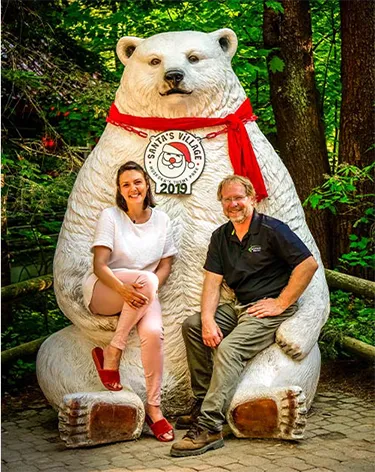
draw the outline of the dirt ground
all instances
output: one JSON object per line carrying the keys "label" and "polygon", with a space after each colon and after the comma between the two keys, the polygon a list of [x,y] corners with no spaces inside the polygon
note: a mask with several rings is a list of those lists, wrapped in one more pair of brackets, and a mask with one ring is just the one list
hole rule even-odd
{"label": "dirt ground", "polygon": [[[323,388],[330,391],[336,391],[352,393],[366,401],[371,402],[375,405],[375,397],[374,393],[375,381],[375,371],[374,366],[355,360],[337,360],[333,361],[325,361],[322,365],[321,375],[319,388]],[[26,384],[18,389],[13,389],[8,392],[2,392],[2,417],[4,421],[14,413],[30,409],[40,409],[45,408],[48,404],[43,395],[37,383],[36,375],[30,375],[27,380]]]}
{"label": "dirt ground", "polygon": [[356,360],[348,360],[325,361],[322,365],[320,381],[320,385],[326,387],[327,390],[332,391],[336,390],[341,392],[352,393],[362,399],[375,404],[375,365],[370,365],[367,363]]}

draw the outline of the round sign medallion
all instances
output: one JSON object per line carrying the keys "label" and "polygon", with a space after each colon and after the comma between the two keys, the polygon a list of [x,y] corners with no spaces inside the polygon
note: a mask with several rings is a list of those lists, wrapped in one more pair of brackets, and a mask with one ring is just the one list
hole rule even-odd
{"label": "round sign medallion", "polygon": [[155,182],[155,193],[180,194],[191,194],[192,183],[196,181],[202,173],[205,162],[205,154],[199,138],[185,131],[175,130],[168,130],[160,133],[150,138],[150,142],[145,151],[144,161],[146,170],[151,179]]}

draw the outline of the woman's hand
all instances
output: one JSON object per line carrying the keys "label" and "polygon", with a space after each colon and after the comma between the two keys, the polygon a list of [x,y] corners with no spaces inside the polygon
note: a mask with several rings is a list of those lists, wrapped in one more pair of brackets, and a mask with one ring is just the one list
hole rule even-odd
{"label": "woman's hand", "polygon": [[149,299],[146,296],[136,290],[142,289],[144,285],[143,284],[135,283],[131,284],[121,283],[121,286],[118,287],[117,291],[128,305],[132,308],[138,309],[145,305],[149,303]]}
{"label": "woman's hand", "polygon": [[107,286],[116,291],[131,308],[136,309],[140,308],[149,302],[149,299],[144,295],[138,291],[144,287],[144,285],[139,283],[127,284],[122,282],[116,277],[108,266],[108,261],[112,250],[103,246],[96,246],[94,249],[94,273]]}

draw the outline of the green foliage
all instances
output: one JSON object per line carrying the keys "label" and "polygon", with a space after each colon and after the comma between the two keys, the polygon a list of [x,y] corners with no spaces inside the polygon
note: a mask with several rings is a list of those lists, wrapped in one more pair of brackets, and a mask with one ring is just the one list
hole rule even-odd
{"label": "green foliage", "polygon": [[362,341],[368,344],[375,345],[375,309],[372,301],[357,297],[341,290],[331,292],[331,308],[330,315],[327,322],[322,331],[320,342],[323,356],[327,358],[335,358],[338,354],[338,347],[343,336],[348,336]]}
{"label": "green foliage", "polygon": [[17,390],[20,386],[20,383],[24,382],[26,377],[35,372],[36,367],[35,365],[35,361],[28,362],[21,359],[19,359],[7,370],[6,374],[2,373],[2,382],[6,389],[9,390],[13,388]]}
{"label": "green foliage", "polygon": [[[352,233],[349,237],[350,242],[349,246],[350,252],[346,253],[341,256],[339,260],[343,266],[360,266],[366,268],[375,269],[375,255],[373,249],[373,242],[371,238],[363,236],[359,237]],[[370,210],[374,209],[367,209]]]}
{"label": "green foliage", "polygon": [[269,65],[270,69],[272,73],[278,72],[282,72],[285,66],[285,65],[284,61],[280,58],[276,56],[275,56],[270,60]]}
{"label": "green foliage", "polygon": [[[341,255],[339,260],[342,268],[359,266],[365,268],[375,269],[375,255],[373,249],[374,242],[371,228],[375,222],[375,212],[372,204],[372,200],[375,194],[362,194],[358,190],[364,183],[373,181],[372,174],[375,167],[375,163],[361,169],[355,166],[346,164],[339,165],[335,174],[331,176],[326,176],[326,181],[319,187],[314,189],[312,193],[303,204],[308,205],[315,209],[323,210],[328,209],[335,215],[344,215],[353,219],[353,230],[362,230],[362,235],[352,234],[349,235],[349,252]],[[363,234],[365,230],[369,234]]]}
{"label": "green foliage", "polygon": [[3,196],[8,196],[8,216],[12,215],[14,217],[21,214],[33,215],[44,213],[48,211],[56,211],[65,207],[75,176],[72,172],[67,172],[62,164],[52,169],[47,161],[31,162],[33,156],[29,156],[26,152],[21,151],[18,155],[17,161],[3,155],[2,166],[5,185],[3,191]]}
{"label": "green foliage", "polygon": [[46,85],[46,77],[38,75],[34,72],[14,69],[2,69],[2,78],[9,81],[13,83],[15,87],[20,88],[30,87],[34,89],[39,91],[48,88],[48,85]]}
{"label": "green foliage", "polygon": [[1,336],[2,342],[2,351],[53,333],[61,329],[70,323],[65,317],[58,307],[52,290],[32,296],[26,298],[14,305],[14,317],[12,325],[3,331]]}
{"label": "green foliage", "polygon": [[76,90],[69,100],[63,100],[59,97],[52,103],[47,113],[47,116],[50,122],[54,122],[54,131],[61,136],[68,145],[79,149],[79,146],[85,146],[89,149],[94,146],[102,133],[106,124],[105,120],[110,106],[113,101],[118,83],[107,83],[90,78],[87,81],[85,90]]}
{"label": "green foliage", "polygon": [[264,4],[268,7],[266,8],[270,8],[273,10],[277,13],[280,12],[280,13],[284,13],[284,8],[280,2],[276,0],[267,0]]}
{"label": "green foliage", "polygon": [[[2,332],[2,350],[6,350],[19,345],[53,333],[61,329],[70,324],[58,307],[52,291],[47,291],[24,299],[13,306],[14,318],[12,324]],[[35,372],[35,362],[28,359],[19,359],[2,372],[2,380],[7,389],[17,387],[25,378],[29,374]]]}
{"label": "green foliage", "polygon": [[316,84],[318,89],[322,113],[324,119],[326,139],[331,165],[332,172],[336,171],[338,147],[338,132],[340,125],[341,89],[341,46],[340,23],[340,2],[336,0],[315,0],[310,2],[313,34],[313,46]]}
{"label": "green foliage", "polygon": [[358,211],[358,207],[362,207],[363,204],[368,205],[363,199],[365,197],[370,197],[375,195],[366,195],[360,194],[357,190],[359,183],[372,179],[371,175],[372,171],[375,167],[375,163],[362,169],[353,165],[343,164],[339,165],[336,173],[331,176],[325,176],[325,182],[319,187],[314,189],[312,193],[303,204],[309,205],[314,209],[318,209],[322,210],[329,209],[333,214],[337,214],[341,203],[344,204],[352,209]]}

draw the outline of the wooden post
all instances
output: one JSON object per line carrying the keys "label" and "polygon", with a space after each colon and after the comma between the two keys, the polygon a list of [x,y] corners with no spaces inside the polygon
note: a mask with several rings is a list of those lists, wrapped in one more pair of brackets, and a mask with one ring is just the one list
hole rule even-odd
{"label": "wooden post", "polygon": [[375,282],[334,271],[332,270],[326,269],[325,272],[327,282],[330,289],[339,289],[344,291],[351,292],[357,295],[372,299],[374,300],[375,296]]}
{"label": "wooden post", "polygon": [[36,354],[42,344],[49,336],[44,336],[33,341],[19,345],[19,346],[9,349],[5,351],[1,352],[1,364],[3,365],[24,357],[29,356]]}
{"label": "wooden post", "polygon": [[12,301],[18,298],[22,297],[31,293],[40,292],[44,291],[52,287],[53,283],[53,274],[49,274],[40,277],[34,278],[18,283],[6,286],[1,288],[1,294],[2,302],[8,301]]}

